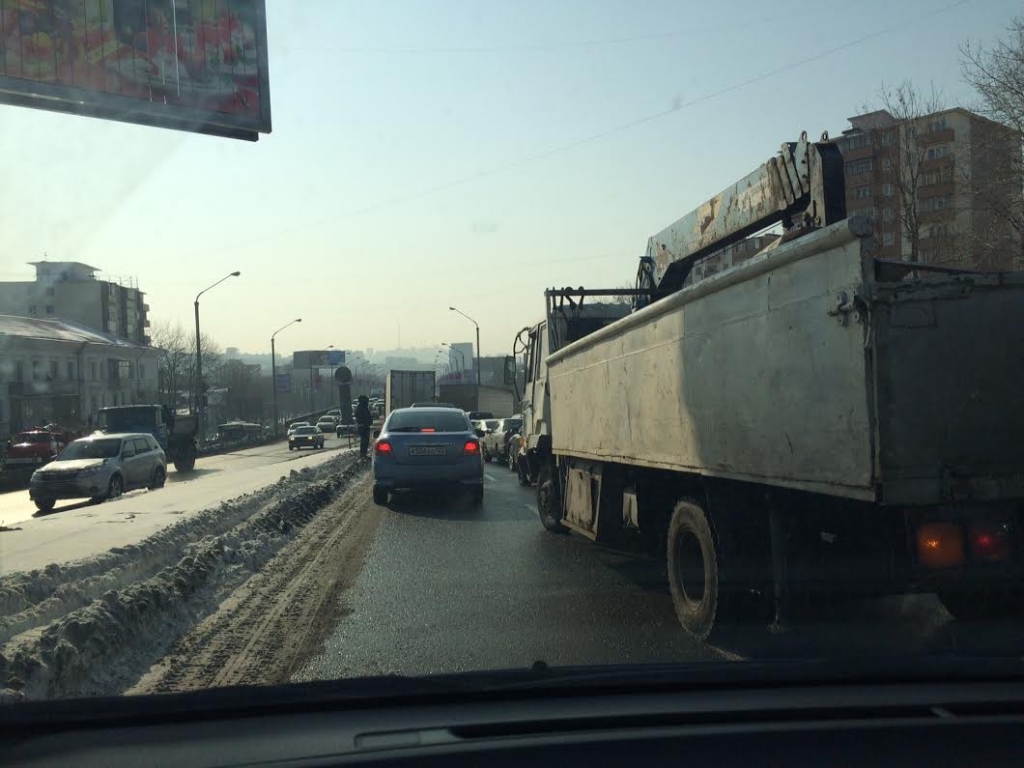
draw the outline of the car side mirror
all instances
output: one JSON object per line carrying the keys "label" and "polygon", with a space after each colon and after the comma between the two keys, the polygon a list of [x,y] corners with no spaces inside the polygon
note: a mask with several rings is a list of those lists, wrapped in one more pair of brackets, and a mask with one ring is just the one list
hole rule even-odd
{"label": "car side mirror", "polygon": [[515,356],[506,356],[504,359],[504,384],[507,386],[511,386],[515,384],[516,366]]}

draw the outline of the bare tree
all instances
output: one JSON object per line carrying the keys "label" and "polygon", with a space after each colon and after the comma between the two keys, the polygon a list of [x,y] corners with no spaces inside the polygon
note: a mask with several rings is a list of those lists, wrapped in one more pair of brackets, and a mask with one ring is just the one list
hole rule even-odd
{"label": "bare tree", "polygon": [[974,109],[997,124],[983,131],[974,149],[977,162],[982,163],[988,173],[976,174],[972,189],[974,201],[989,229],[988,238],[993,246],[1000,248],[1016,247],[1018,261],[1023,256],[1024,228],[1024,146],[1021,141],[1024,134],[1024,16],[1010,21],[1006,37],[989,48],[967,44],[960,48],[962,70],[965,80],[977,92],[980,102]]}
{"label": "bare tree", "polygon": [[173,407],[177,407],[180,394],[190,389],[190,373],[194,347],[190,345],[189,338],[180,323],[172,323],[166,320],[155,323],[151,333],[153,346],[160,349],[158,379],[159,398],[161,403]]}
{"label": "bare tree", "polygon": [[[883,180],[892,184],[897,200],[897,215],[901,225],[903,237],[910,247],[909,262],[920,262],[922,236],[924,232],[919,194],[925,178],[925,165],[928,160],[925,123],[928,116],[945,109],[944,95],[932,84],[926,92],[918,89],[911,81],[904,81],[894,88],[884,85],[880,88],[879,99],[883,108],[894,119],[891,125],[880,125],[868,131],[868,139],[876,156],[882,164]],[[872,112],[866,104],[863,108],[864,113]]]}
{"label": "bare tree", "polygon": [[[161,402],[172,407],[178,407],[182,395],[186,395],[189,408],[194,407],[196,401],[195,394],[195,334],[186,332],[181,324],[168,321],[159,321],[154,326],[151,334],[153,345],[161,350],[159,360],[159,386]],[[223,358],[221,349],[213,338],[204,333],[201,336],[203,363],[203,377],[205,381],[216,380]]]}

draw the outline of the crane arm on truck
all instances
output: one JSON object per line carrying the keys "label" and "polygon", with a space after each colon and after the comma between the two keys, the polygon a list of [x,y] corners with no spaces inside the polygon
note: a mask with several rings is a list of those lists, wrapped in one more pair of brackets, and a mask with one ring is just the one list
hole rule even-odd
{"label": "crane arm on truck", "polygon": [[774,224],[781,224],[794,234],[829,225],[846,218],[843,158],[837,146],[824,133],[820,142],[809,142],[804,131],[797,142],[785,142],[778,153],[745,177],[722,191],[665,229],[650,238],[637,275],[637,289],[640,294],[647,292],[655,300],[680,290],[693,266],[700,260]]}

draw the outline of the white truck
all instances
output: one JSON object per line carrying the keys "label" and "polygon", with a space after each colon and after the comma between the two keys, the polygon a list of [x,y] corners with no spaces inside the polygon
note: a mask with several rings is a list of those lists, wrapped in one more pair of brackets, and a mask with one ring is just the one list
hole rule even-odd
{"label": "white truck", "polygon": [[395,409],[409,407],[416,403],[430,402],[434,400],[435,392],[435,371],[399,370],[390,370],[387,375],[385,387],[385,416]]}
{"label": "white truck", "polygon": [[[650,240],[635,291],[550,290],[545,320],[520,333],[518,351],[525,353],[524,452],[520,457],[520,477],[536,483],[540,520],[550,532],[574,531],[593,540],[616,540],[632,530],[665,560],[676,614],[685,630],[703,640],[728,621],[758,619],[783,621],[794,596],[812,593],[867,595],[933,591],[956,618],[992,617],[1020,610],[1024,588],[1024,438],[1024,397],[1024,273],[985,274],[876,259],[870,221],[844,218],[841,159],[827,140],[811,145],[802,139],[747,178]],[[686,273],[697,260],[775,219],[792,225],[775,247],[709,278],[687,285]],[[586,301],[618,292],[633,296],[635,310],[616,320],[610,305]],[[778,179],[795,174],[798,183],[780,192]]]}

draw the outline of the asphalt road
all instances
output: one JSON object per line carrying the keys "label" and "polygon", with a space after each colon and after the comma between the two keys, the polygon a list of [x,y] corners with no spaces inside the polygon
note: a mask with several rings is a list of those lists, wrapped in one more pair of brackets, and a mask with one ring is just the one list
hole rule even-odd
{"label": "asphalt road", "polygon": [[340,596],[339,622],[319,655],[314,656],[293,679],[303,680],[387,674],[415,674],[523,667],[542,659],[551,666],[711,660],[847,657],[979,651],[1019,656],[1024,623],[970,624],[954,622],[931,594],[835,603],[796,613],[783,632],[756,626],[740,626],[717,638],[713,646],[701,645],[685,635],[676,622],[662,566],[642,555],[596,545],[576,535],[555,535],[543,531],[534,509],[534,490],[519,487],[514,476],[503,468],[489,464],[483,509],[473,509],[465,498],[439,496],[398,499],[383,514],[355,584]]}

